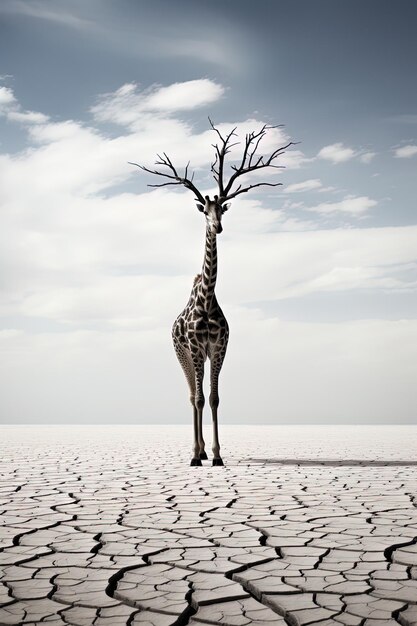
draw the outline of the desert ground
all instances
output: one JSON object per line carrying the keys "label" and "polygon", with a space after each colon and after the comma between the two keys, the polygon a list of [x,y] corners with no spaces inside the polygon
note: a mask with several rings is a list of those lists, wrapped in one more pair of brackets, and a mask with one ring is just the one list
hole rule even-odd
{"label": "desert ground", "polygon": [[[417,426],[222,426],[220,431],[225,467],[212,467],[209,459],[200,467],[189,467],[192,433],[190,426],[3,426],[0,430],[1,497],[0,574],[0,625],[29,624],[117,626],[123,624],[157,626],[220,624],[224,626],[321,625],[381,626],[390,624],[417,625]],[[211,447],[208,423],[206,441]]]}

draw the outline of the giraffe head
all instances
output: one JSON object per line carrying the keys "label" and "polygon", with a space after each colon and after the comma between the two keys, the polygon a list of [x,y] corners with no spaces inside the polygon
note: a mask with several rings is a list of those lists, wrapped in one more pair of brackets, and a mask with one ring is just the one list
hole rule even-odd
{"label": "giraffe head", "polygon": [[216,235],[221,233],[223,229],[221,222],[223,213],[229,208],[230,204],[223,204],[217,195],[215,195],[213,200],[210,200],[209,195],[205,196],[205,201],[204,205],[199,203],[197,205],[198,210],[204,213],[206,217],[207,224],[210,229],[211,233]]}

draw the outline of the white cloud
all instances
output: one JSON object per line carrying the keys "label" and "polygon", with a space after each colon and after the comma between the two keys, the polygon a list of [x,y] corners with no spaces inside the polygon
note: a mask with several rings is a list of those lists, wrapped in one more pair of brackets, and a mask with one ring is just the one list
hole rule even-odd
{"label": "white cloud", "polygon": [[[175,285],[186,297],[191,276],[200,269],[203,222],[194,205],[192,194],[179,190],[173,193],[165,189],[143,194],[119,193],[106,198],[97,195],[108,187],[128,177],[132,171],[125,162],[140,144],[143,157],[150,159],[168,138],[165,128],[146,126],[144,130],[111,139],[74,121],[33,125],[29,134],[39,145],[14,157],[2,156],[3,252],[8,278],[8,296],[3,305],[8,314],[45,317],[75,324],[99,319],[102,323],[121,324],[152,318],[159,324],[153,309],[136,310],[137,303],[158,286],[154,301],[162,301]],[[352,271],[368,286],[394,285],[382,266],[409,262],[411,257],[397,259],[391,242],[400,242],[404,254],[408,250],[407,241],[414,238],[413,230],[378,230],[382,242],[381,254],[371,267],[365,260],[358,266],[354,241],[361,241],[363,260],[375,236],[373,229],[324,231],[311,232],[318,227],[314,222],[298,220],[295,212],[300,204],[285,205],[285,211],[265,208],[258,200],[243,198],[235,200],[224,219],[225,233],[219,242],[236,273],[227,277],[225,296],[235,303],[287,297],[322,289],[331,289],[352,283]],[[200,157],[200,163],[210,163],[211,154],[201,155],[198,148],[213,139],[209,131],[197,136],[187,127],[174,120],[167,120],[186,155],[190,146]],[[361,214],[376,203],[368,197],[349,197],[337,203],[323,203],[310,208],[310,212]],[[253,119],[237,125],[240,133],[253,126]],[[285,137],[280,134],[268,140],[267,150]],[[351,250],[344,261],[339,260],[341,250]],[[239,240],[238,244],[228,238],[229,231]],[[262,267],[263,280],[259,281],[258,266]],[[400,280],[395,287],[406,288]],[[114,293],[121,306],[115,306]],[[230,127],[221,125],[224,132]],[[270,200],[272,208],[277,200]]]}
{"label": "white cloud", "polygon": [[[133,327],[168,327],[188,297],[192,276],[199,271],[202,261],[204,220],[194,206],[191,195],[160,190],[140,195],[120,194],[110,198],[81,198],[65,192],[60,199],[55,193],[34,207],[27,198],[27,207],[23,214],[19,199],[11,202],[4,216],[1,244],[6,275],[2,313],[62,321],[75,326],[97,323],[113,326],[129,324]],[[306,232],[303,223],[291,222],[283,212],[263,208],[259,202],[243,199],[235,202],[224,218],[225,232],[219,240],[219,264],[222,269],[218,289],[220,300],[234,306],[245,303],[296,297],[315,292],[366,288],[371,289],[411,289],[414,284],[403,274],[407,265],[416,259],[417,227],[311,231]]]}
{"label": "white cloud", "polygon": [[49,117],[39,112],[29,111],[23,111],[14,94],[12,88],[2,87],[0,85],[0,115],[5,115],[9,121],[27,124],[42,124],[48,121]]}
{"label": "white cloud", "polygon": [[266,232],[251,236],[238,233],[239,213],[230,209],[224,235],[230,232],[235,236],[222,245],[221,259],[222,275],[219,291],[223,300],[234,304],[263,302],[303,296],[314,293],[364,289],[413,290],[416,286],[415,280],[408,275],[408,264],[415,262],[417,255],[417,227],[343,229],[327,230],[313,230],[293,232]]}
{"label": "white cloud", "polygon": [[90,109],[97,121],[104,122],[111,122],[127,126],[138,125],[151,112],[162,112],[167,113],[184,110],[189,110],[215,102],[223,95],[224,89],[220,84],[208,79],[200,79],[179,83],[175,83],[167,87],[163,87],[156,85],[148,89],[140,91],[137,85],[133,83],[126,84],[114,92],[102,95],[98,100],[97,104]]}
{"label": "white cloud", "polygon": [[[302,151],[296,149],[292,149],[285,152],[279,159],[278,163],[285,168],[290,169],[297,169],[308,163],[311,159],[307,158]],[[277,172],[281,172],[278,169]]]}
{"label": "white cloud", "polygon": [[343,143],[339,142],[334,144],[329,145],[322,148],[317,155],[317,157],[330,161],[335,164],[337,164],[348,161],[354,158],[358,158],[361,163],[368,164],[376,157],[376,153],[371,151],[363,152],[358,151],[346,146]]}
{"label": "white cloud", "polygon": [[[18,179],[23,180],[31,189],[32,197],[31,204],[46,197],[49,202],[54,196],[54,201],[60,202],[59,197],[64,198],[65,193],[88,194],[104,189],[128,177],[131,171],[126,163],[129,141],[125,138],[110,140],[106,139],[93,130],[83,127],[78,123],[69,121],[60,123],[37,124],[29,127],[30,138],[40,146],[13,156],[4,156],[2,160],[2,169],[0,176],[4,183],[9,178],[3,189],[4,195],[15,195],[16,202],[25,201],[26,193],[24,186],[18,183]],[[133,144],[129,147],[133,151]]]}
{"label": "white cloud", "polygon": [[[194,134],[192,126],[172,116],[174,112],[210,104],[220,98],[225,90],[221,85],[206,79],[173,84],[167,87],[152,87],[141,92],[135,84],[126,84],[112,93],[103,95],[91,109],[96,122],[111,122],[127,127],[135,137],[134,143],[140,147],[140,163],[147,165],[153,164],[156,153],[167,152],[177,163],[181,162],[185,165],[190,159],[192,166],[197,167],[210,163],[213,159],[213,150],[212,145],[217,139],[213,131],[209,129],[199,134]],[[242,122],[215,124],[224,135],[236,127],[237,141],[243,142],[246,132],[260,129],[266,122],[251,118]],[[267,133],[260,147],[260,151],[268,154],[279,146],[285,145],[291,140],[282,128],[271,128]],[[279,158],[277,164],[289,169],[297,169],[308,160],[301,150],[289,150]],[[230,151],[228,163],[241,159],[242,149],[241,142]],[[283,171],[270,169],[268,177],[281,175]],[[264,171],[256,171],[250,175],[255,178],[266,175]],[[133,154],[138,154],[136,148]],[[140,133],[140,138],[135,135]]]}
{"label": "white cloud", "polygon": [[288,199],[284,201],[282,205],[283,210],[291,209],[295,209],[302,208],[305,206],[304,202],[300,201],[298,202],[294,202]]}
{"label": "white cloud", "polygon": [[306,208],[306,210],[322,214],[346,213],[352,215],[361,215],[367,212],[372,207],[376,206],[377,202],[374,200],[366,196],[361,196],[357,197],[353,196],[348,196],[338,202],[327,202],[318,204],[318,205]]}
{"label": "white cloud", "polygon": [[169,111],[188,110],[213,103],[219,99],[224,93],[224,88],[219,84],[207,79],[201,79],[180,83],[176,83],[166,87],[161,87],[149,94],[145,102],[145,108],[152,110]]}
{"label": "white cloud", "polygon": [[366,152],[362,154],[361,154],[359,158],[360,161],[365,164],[369,164],[374,158],[376,155],[376,153],[374,152]]}
{"label": "white cloud", "polygon": [[45,115],[39,112],[29,111],[22,112],[20,111],[10,111],[7,116],[9,120],[23,123],[32,124],[43,124],[47,122],[49,118]]}
{"label": "white cloud", "polygon": [[14,94],[12,89],[2,86],[0,86],[0,107],[8,106],[15,103],[16,102]]}
{"label": "white cloud", "polygon": [[319,189],[318,190],[319,193],[324,193],[337,191],[337,189],[335,187],[331,186],[325,186],[327,187],[322,187]]}
{"label": "white cloud", "polygon": [[395,152],[395,157],[398,158],[409,158],[415,156],[417,153],[417,145],[407,145],[396,149]]}
{"label": "white cloud", "polygon": [[324,147],[320,150],[317,156],[323,159],[328,160],[336,164],[340,163],[345,162],[353,158],[357,153],[351,148],[344,146],[343,143],[336,143]]}
{"label": "white cloud", "polygon": [[310,179],[308,180],[297,183],[291,184],[285,187],[285,192],[288,193],[304,192],[322,188],[322,182],[318,179]]}
{"label": "white cloud", "polygon": [[353,289],[372,288],[394,289],[404,287],[414,286],[408,283],[404,283],[395,277],[387,275],[380,268],[368,267],[361,265],[351,267],[333,267],[328,272],[323,274],[312,280],[309,284],[309,288],[311,292],[318,291],[349,290]]}

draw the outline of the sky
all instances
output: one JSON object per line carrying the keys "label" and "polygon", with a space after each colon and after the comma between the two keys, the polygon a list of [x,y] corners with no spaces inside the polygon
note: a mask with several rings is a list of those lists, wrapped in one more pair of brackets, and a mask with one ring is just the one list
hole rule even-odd
{"label": "sky", "polygon": [[[220,382],[220,422],[265,424],[416,423],[417,303],[417,253],[416,192],[417,156],[416,4],[408,0],[293,0],[221,1],[118,0],[3,0],[0,6],[0,58],[1,356],[0,409],[2,423],[131,423],[192,423],[186,383],[171,346],[170,326],[188,300],[192,280],[202,265],[205,223],[191,193],[179,187],[149,188],[158,181],[128,163],[134,161],[151,167],[158,152],[166,151],[180,169],[189,161],[202,194],[216,192],[210,173],[215,136],[208,123],[209,115],[224,133],[235,127],[240,138],[266,124],[283,126],[269,132],[264,144],[265,154],[290,140],[297,142],[278,161],[284,168],[265,173],[267,180],[283,186],[259,188],[232,201],[218,238],[219,272],[216,293],[232,331]],[[239,145],[229,157],[238,159]]]}

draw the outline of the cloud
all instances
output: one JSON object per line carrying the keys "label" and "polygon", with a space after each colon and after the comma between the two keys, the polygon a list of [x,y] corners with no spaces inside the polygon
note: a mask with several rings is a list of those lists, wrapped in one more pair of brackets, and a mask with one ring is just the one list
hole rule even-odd
{"label": "cloud", "polygon": [[373,160],[377,153],[371,151],[363,152],[358,151],[344,145],[344,144],[341,142],[329,145],[322,148],[317,155],[318,158],[324,159],[333,162],[331,163],[337,164],[348,161],[354,158],[358,158],[361,163],[368,164]]}
{"label": "cloud", "polygon": [[322,182],[318,179],[311,179],[297,183],[291,184],[285,187],[285,193],[296,193],[309,191],[322,188]]}
{"label": "cloud", "polygon": [[[211,104],[221,98],[225,91],[223,86],[208,79],[181,82],[166,87],[154,86],[141,92],[135,83],[126,84],[114,92],[102,95],[91,109],[95,122],[111,122],[128,128],[133,133],[140,133],[140,143],[135,139],[136,144],[141,148],[140,162],[151,165],[156,154],[164,151],[176,160],[181,159],[184,166],[190,159],[192,165],[199,167],[213,160],[213,143],[217,138],[211,128],[196,135],[190,125],[174,117],[175,113]],[[241,159],[243,139],[248,132],[262,128],[264,121],[251,118],[241,122],[215,124],[221,133],[226,134],[235,128],[240,143],[233,147],[229,155],[228,164]],[[289,136],[280,128],[270,128],[259,149],[266,154],[290,141]],[[308,160],[301,150],[289,150],[276,161],[283,167],[290,169],[298,169]],[[254,171],[250,176],[254,177],[265,176],[265,171]],[[270,169],[268,176],[280,175],[282,171]],[[147,161],[151,146],[150,161]]]}
{"label": "cloud", "polygon": [[241,234],[235,225],[239,220],[239,213],[230,209],[225,231],[233,233],[234,238],[223,245],[221,263],[222,269],[221,292],[222,300],[235,304],[252,303],[302,297],[307,294],[362,289],[412,290],[416,288],[415,276],[409,274],[409,264],[416,262],[417,238],[417,227],[344,229],[299,231],[293,232],[265,232],[250,236]]}
{"label": "cloud", "polygon": [[32,111],[23,111],[21,106],[17,100],[11,88],[3,87],[0,86],[0,115],[5,115],[9,121],[30,124],[39,124],[47,122],[49,117],[41,113]]}
{"label": "cloud", "polygon": [[374,152],[365,152],[359,156],[359,160],[363,163],[365,164],[369,164],[374,158],[376,155],[376,153]]}
{"label": "cloud", "polygon": [[356,196],[346,196],[342,201],[330,203],[330,202],[321,203],[315,206],[306,208],[306,210],[322,214],[327,214],[344,213],[352,215],[361,215],[367,212],[372,207],[376,206],[377,202],[374,200],[366,196],[354,197]]}
{"label": "cloud", "polygon": [[[168,328],[181,303],[187,301],[192,277],[201,268],[204,224],[201,214],[196,210],[191,195],[160,190],[142,194],[118,194],[108,198],[92,197],[82,198],[67,192],[35,200],[30,185],[21,199],[13,198],[5,209],[1,236],[2,264],[5,269],[3,314],[55,321],[77,327],[100,324],[109,328],[128,325],[134,328]],[[414,289],[413,279],[408,276],[409,264],[416,260],[417,227],[306,231],[302,224],[287,224],[288,216],[279,211],[264,208],[258,200],[236,200],[224,218],[225,232],[219,240],[219,261],[222,268],[218,289],[220,300],[231,306],[296,297],[317,292],[356,289]]]}
{"label": "cloud", "polygon": [[[196,134],[191,126],[165,113],[140,116],[138,124],[128,128],[130,132],[108,137],[105,132],[73,120],[59,122],[43,121],[47,118],[35,113],[23,112],[17,103],[14,110],[15,121],[25,122],[32,147],[15,155],[3,155],[0,179],[3,184],[3,199],[15,203],[27,203],[26,189],[31,188],[30,203],[42,204],[51,202],[66,206],[67,195],[81,197],[99,193],[138,174],[137,170],[126,162],[137,160],[145,164],[152,165],[157,154],[166,150],[180,169],[190,160],[198,176],[200,168],[209,166],[213,158],[212,143],[214,139],[212,129]],[[273,129],[266,139],[265,149],[269,150],[288,141],[281,129]],[[239,132],[244,134],[248,130],[262,126],[262,121],[247,120],[237,124]],[[149,175],[140,174],[138,183],[154,182]],[[213,188],[213,182],[205,180],[201,186],[202,190]],[[135,91],[125,86],[119,93],[128,94]],[[25,186],[20,185],[19,180],[27,181]],[[277,170],[271,170],[271,176],[275,176]],[[68,206],[75,204],[69,201]]]}
{"label": "cloud", "polygon": [[220,84],[208,79],[201,79],[179,83],[175,83],[166,87],[156,85],[141,92],[135,83],[127,83],[114,92],[102,95],[91,109],[95,119],[100,122],[111,122],[126,126],[139,125],[141,119],[151,112],[162,112],[166,114],[178,111],[189,110],[210,104],[218,100],[224,94],[224,88]]}
{"label": "cloud", "polygon": [[0,107],[4,107],[5,106],[7,107],[16,102],[15,96],[14,95],[12,89],[2,86],[0,86]]}
{"label": "cloud", "polygon": [[163,111],[171,111],[188,110],[216,102],[224,93],[224,88],[219,84],[207,79],[200,79],[179,83],[175,83],[167,87],[161,87],[148,94],[145,100],[145,108],[150,110]]}
{"label": "cloud", "polygon": [[18,122],[22,123],[33,124],[43,124],[47,122],[49,118],[45,115],[39,112],[29,111],[22,112],[20,111],[10,111],[7,116],[9,120]]}
{"label": "cloud", "polygon": [[308,163],[311,159],[307,158],[301,150],[292,149],[287,151],[279,157],[279,162],[284,168],[291,169],[297,169]]}
{"label": "cloud", "polygon": [[395,157],[398,158],[409,158],[415,156],[417,153],[417,145],[413,145],[409,145],[403,146],[395,150]]}
{"label": "cloud", "polygon": [[319,193],[324,193],[337,191],[335,187],[331,186],[325,186],[327,187],[322,187],[319,189],[318,190]]}
{"label": "cloud", "polygon": [[[3,303],[3,312],[29,317],[41,317],[71,324],[95,323],[115,325],[133,322],[162,324],[151,302],[166,301],[165,311],[175,313],[167,304],[180,292],[187,297],[191,275],[200,269],[203,222],[188,191],[163,189],[145,193],[110,193],[111,187],[133,175],[126,162],[140,144],[142,157],[149,159],[170,140],[182,147],[184,159],[192,152],[198,163],[209,164],[213,154],[200,150],[213,140],[210,130],[196,136],[186,124],[170,118],[155,126],[148,120],[141,130],[111,138],[76,121],[36,124],[29,127],[30,138],[37,143],[16,155],[1,156],[1,199],[3,207],[3,265],[7,271],[6,297]],[[300,220],[297,210],[302,208],[298,202],[278,211],[275,199],[261,201],[243,197],[234,201],[224,219],[225,233],[219,243],[233,274],[223,274],[224,296],[234,304],[291,297],[316,290],[351,288],[352,284],[376,288],[409,288],[410,284],[384,268],[389,264],[401,266],[413,259],[408,242],[416,243],[413,229],[361,229],[320,231],[316,222]],[[310,213],[361,215],[377,203],[372,198],[351,196],[337,203],[322,203],[308,209]],[[367,260],[376,237],[380,239],[380,254],[371,261]],[[281,129],[276,129],[277,135],[267,139],[267,150],[283,138]],[[240,135],[253,126],[254,119],[237,124]],[[312,179],[294,185],[312,186]],[[223,132],[232,126],[220,124]],[[259,264],[262,268],[262,281],[258,274]],[[401,248],[402,256],[398,256],[396,246]],[[238,241],[229,239],[229,231]]]}
{"label": "cloud", "polygon": [[345,162],[353,158],[357,154],[352,148],[346,147],[341,143],[336,143],[324,147],[320,150],[317,156],[320,158],[331,161],[335,164]]}

